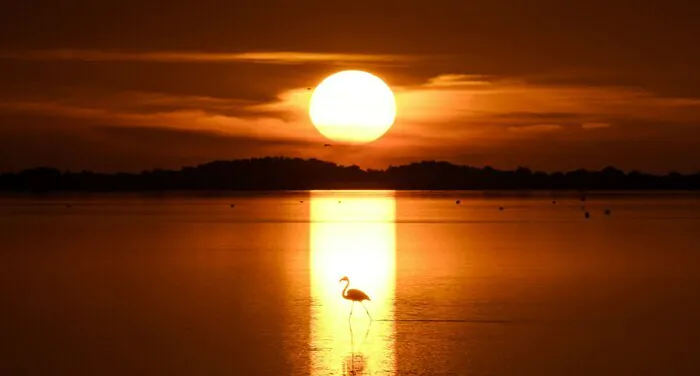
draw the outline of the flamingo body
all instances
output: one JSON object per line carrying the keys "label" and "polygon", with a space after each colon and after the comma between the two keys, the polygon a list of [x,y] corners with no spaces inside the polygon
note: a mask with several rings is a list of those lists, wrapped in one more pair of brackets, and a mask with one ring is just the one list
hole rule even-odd
{"label": "flamingo body", "polygon": [[346,299],[354,301],[361,302],[365,300],[370,301],[371,301],[370,297],[367,294],[360,290],[356,289],[350,289],[342,296]]}

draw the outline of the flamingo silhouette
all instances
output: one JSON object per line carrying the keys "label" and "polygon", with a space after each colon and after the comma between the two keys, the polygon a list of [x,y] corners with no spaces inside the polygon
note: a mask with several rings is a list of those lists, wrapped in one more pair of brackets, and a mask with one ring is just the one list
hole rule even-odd
{"label": "flamingo silhouette", "polygon": [[373,320],[371,316],[363,302],[364,300],[371,301],[371,300],[367,294],[360,290],[354,289],[348,289],[350,283],[349,278],[346,276],[339,280],[339,283],[345,281],[346,285],[341,294],[344,299],[351,300],[352,302],[349,318],[352,316],[353,311],[355,302],[360,302],[365,310],[370,320]]}

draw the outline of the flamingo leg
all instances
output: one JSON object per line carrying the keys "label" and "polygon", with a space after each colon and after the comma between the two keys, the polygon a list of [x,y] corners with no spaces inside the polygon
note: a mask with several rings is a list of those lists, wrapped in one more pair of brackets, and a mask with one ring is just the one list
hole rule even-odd
{"label": "flamingo leg", "polygon": [[369,312],[364,303],[365,302],[361,302],[362,305],[371,321],[373,320]]}
{"label": "flamingo leg", "polygon": [[353,300],[351,304],[351,309],[350,313],[349,318],[351,317],[353,313],[354,305],[355,302]]}

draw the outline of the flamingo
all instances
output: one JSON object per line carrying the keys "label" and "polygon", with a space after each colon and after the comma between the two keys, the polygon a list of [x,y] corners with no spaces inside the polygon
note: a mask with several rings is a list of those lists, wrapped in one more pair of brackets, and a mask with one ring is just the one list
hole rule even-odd
{"label": "flamingo", "polygon": [[354,289],[348,289],[350,283],[349,278],[346,276],[339,280],[339,283],[345,281],[346,285],[341,294],[344,299],[351,300],[352,302],[349,318],[352,316],[353,311],[355,302],[360,302],[365,310],[370,320],[373,320],[371,316],[363,302],[364,300],[371,301],[370,297],[367,294],[360,290]]}

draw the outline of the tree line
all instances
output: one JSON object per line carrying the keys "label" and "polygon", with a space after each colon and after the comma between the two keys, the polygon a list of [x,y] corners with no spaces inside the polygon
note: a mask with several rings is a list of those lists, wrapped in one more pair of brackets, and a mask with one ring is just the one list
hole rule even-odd
{"label": "tree line", "polygon": [[700,173],[690,174],[671,173],[664,175],[654,175],[635,171],[625,172],[613,167],[607,167],[596,172],[582,169],[573,171],[548,173],[521,167],[514,170],[500,170],[489,167],[478,168],[437,161],[425,161],[390,167],[382,170],[364,169],[354,165],[344,166],[322,160],[278,157],[258,158],[211,162],[194,166],[184,167],[178,170],[155,169],[136,173],[106,173],[61,171],[55,168],[42,167],[29,169],[17,172],[0,174],[0,190],[37,192],[58,191],[154,191],[177,190],[299,190],[322,189],[386,189],[409,190],[682,190],[700,190]]}

